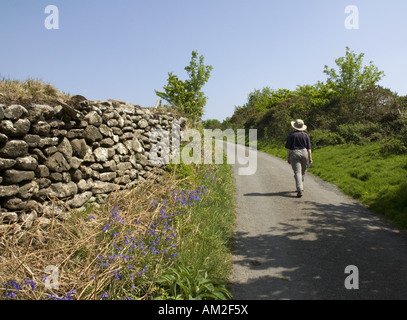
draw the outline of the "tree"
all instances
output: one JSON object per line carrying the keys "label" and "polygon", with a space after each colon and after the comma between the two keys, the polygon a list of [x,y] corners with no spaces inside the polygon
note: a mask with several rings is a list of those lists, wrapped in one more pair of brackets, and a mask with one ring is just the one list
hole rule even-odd
{"label": "tree", "polygon": [[155,91],[159,97],[167,101],[177,110],[183,115],[189,118],[194,123],[201,119],[204,114],[204,108],[206,104],[207,98],[202,90],[202,88],[209,79],[213,66],[204,66],[204,56],[202,55],[198,57],[198,52],[193,50],[191,60],[189,66],[185,67],[185,68],[190,78],[182,82],[177,76],[170,72],[169,74],[168,83],[164,88],[164,92]]}
{"label": "tree", "polygon": [[222,129],[222,124],[219,120],[215,119],[209,119],[207,120],[202,122],[204,128],[207,129]]}
{"label": "tree", "polygon": [[371,61],[369,65],[363,66],[364,53],[357,55],[346,46],[346,57],[341,57],[335,60],[336,64],[339,68],[338,72],[333,68],[330,69],[326,64],[325,66],[324,73],[328,76],[327,83],[333,90],[344,96],[352,96],[357,90],[364,90],[375,85],[385,76],[384,72],[379,70]]}
{"label": "tree", "polygon": [[309,100],[310,104],[310,108],[315,109],[320,109],[324,107],[330,101],[333,91],[330,90],[329,86],[319,81],[314,85],[298,85],[296,90],[293,94],[305,97]]}
{"label": "tree", "polygon": [[265,112],[275,107],[282,101],[291,97],[292,97],[292,92],[287,89],[280,89],[274,90],[269,87],[265,87],[261,90],[255,89],[253,92],[249,93],[248,102],[243,106],[246,108],[254,107],[256,111],[261,112]]}

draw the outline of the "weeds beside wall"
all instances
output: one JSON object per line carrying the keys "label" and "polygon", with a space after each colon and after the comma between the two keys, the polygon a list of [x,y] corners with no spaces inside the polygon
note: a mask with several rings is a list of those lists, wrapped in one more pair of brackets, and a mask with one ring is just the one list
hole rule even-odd
{"label": "weeds beside wall", "polygon": [[[45,299],[62,300],[148,299],[229,299],[230,295],[226,288],[232,264],[231,253],[233,242],[234,212],[234,188],[230,165],[192,166],[176,165],[167,171],[160,183],[148,179],[131,190],[111,192],[105,204],[79,212],[73,210],[71,216],[63,222],[56,219],[49,225],[41,224],[37,219],[23,237],[15,237],[16,223],[1,229],[0,254],[0,300],[41,300]],[[46,272],[48,265],[59,271],[56,275]],[[191,176],[184,174],[191,171]]]}

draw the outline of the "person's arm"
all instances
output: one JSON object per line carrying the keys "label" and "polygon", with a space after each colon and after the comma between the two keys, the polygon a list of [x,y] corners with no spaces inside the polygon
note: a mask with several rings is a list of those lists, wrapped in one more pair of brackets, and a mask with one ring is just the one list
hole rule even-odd
{"label": "person's arm", "polygon": [[291,164],[290,157],[291,150],[292,146],[292,139],[291,135],[289,135],[286,142],[285,147],[287,151],[287,161],[290,165]]}
{"label": "person's arm", "polygon": [[308,154],[309,164],[312,164],[313,160],[312,159],[312,154],[311,141],[309,136],[307,133],[307,138],[308,142],[307,140],[308,148],[307,147]]}

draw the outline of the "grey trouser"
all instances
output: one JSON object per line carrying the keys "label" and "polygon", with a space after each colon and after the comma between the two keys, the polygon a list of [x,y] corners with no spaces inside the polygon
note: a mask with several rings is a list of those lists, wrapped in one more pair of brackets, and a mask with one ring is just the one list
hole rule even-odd
{"label": "grey trouser", "polygon": [[294,173],[294,177],[296,182],[296,186],[297,192],[302,192],[304,189],[303,185],[304,177],[307,168],[308,162],[308,153],[307,149],[303,149],[299,150],[291,150],[290,155],[290,159],[291,163]]}

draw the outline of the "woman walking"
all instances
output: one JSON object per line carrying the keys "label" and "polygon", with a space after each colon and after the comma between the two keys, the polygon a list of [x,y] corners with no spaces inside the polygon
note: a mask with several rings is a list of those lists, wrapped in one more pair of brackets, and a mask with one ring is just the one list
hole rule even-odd
{"label": "woman walking", "polygon": [[287,141],[285,146],[287,150],[287,159],[288,163],[292,166],[294,172],[294,176],[296,184],[297,196],[302,197],[304,190],[304,176],[307,168],[312,162],[312,154],[310,136],[304,131],[308,128],[300,118],[295,121],[291,122],[291,126],[296,130],[288,136]]}

